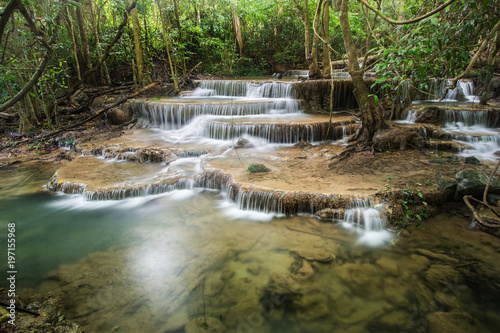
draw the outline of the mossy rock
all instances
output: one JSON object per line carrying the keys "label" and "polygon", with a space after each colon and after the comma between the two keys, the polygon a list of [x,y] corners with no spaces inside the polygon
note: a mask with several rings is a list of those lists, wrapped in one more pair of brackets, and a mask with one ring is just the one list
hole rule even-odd
{"label": "mossy rock", "polygon": [[269,168],[262,164],[252,164],[247,168],[247,172],[252,173],[266,173],[271,171]]}

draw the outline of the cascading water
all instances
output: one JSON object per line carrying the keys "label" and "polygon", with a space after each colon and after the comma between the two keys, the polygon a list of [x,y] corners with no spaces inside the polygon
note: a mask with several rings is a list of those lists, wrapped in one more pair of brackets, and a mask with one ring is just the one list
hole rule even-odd
{"label": "cascading water", "polygon": [[476,110],[478,111],[449,110],[445,110],[445,117],[446,123],[444,130],[452,134],[452,138],[468,147],[468,148],[461,151],[460,156],[476,156],[478,159],[496,161],[497,157],[494,153],[500,150],[500,134],[498,130],[490,126],[494,125],[490,120],[490,111]]}
{"label": "cascading water", "polygon": [[389,241],[392,237],[391,233],[387,230],[387,221],[381,214],[384,205],[373,206],[370,199],[358,199],[360,200],[355,200],[350,204],[350,208],[346,209],[342,223],[344,227],[355,230],[362,233],[362,234],[358,242],[369,246],[379,246]]}

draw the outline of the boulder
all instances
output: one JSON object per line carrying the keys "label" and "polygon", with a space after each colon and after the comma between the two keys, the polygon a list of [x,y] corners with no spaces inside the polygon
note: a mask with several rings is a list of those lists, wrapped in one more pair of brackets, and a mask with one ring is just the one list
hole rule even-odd
{"label": "boulder", "polygon": [[131,120],[132,119],[130,115],[124,112],[123,110],[115,108],[107,112],[107,116],[110,122],[115,125],[120,125],[125,123]]}
{"label": "boulder", "polygon": [[476,165],[481,164],[480,160],[478,159],[474,156],[468,156],[470,157],[466,157],[464,161],[465,164],[469,164]]}
{"label": "boulder", "polygon": [[425,107],[417,113],[417,118],[416,116],[415,122],[420,123],[426,123],[438,125],[442,123],[441,119],[441,115],[442,111],[439,107]]}
{"label": "boulder", "polygon": [[437,182],[436,186],[445,190],[446,192],[447,201],[453,201],[457,188],[457,182],[453,182],[449,180],[445,179],[441,179]]}
{"label": "boulder", "polygon": [[251,148],[255,146],[247,139],[243,138],[239,138],[235,146],[235,148]]}
{"label": "boulder", "polygon": [[[475,170],[462,170],[456,174],[456,179],[458,180],[457,191],[460,198],[466,195],[471,195],[477,198],[482,198],[485,188],[488,182],[488,176],[479,171]],[[500,194],[500,181],[497,177],[493,177],[489,189],[488,194]]]}

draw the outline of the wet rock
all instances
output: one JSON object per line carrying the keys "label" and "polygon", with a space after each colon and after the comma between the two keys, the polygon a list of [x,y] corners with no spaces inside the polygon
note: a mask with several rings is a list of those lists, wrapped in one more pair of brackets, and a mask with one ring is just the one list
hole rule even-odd
{"label": "wet rock", "polygon": [[345,219],[344,218],[345,210],[341,209],[336,209],[326,208],[315,213],[316,216],[320,219],[324,221],[341,220]]}
{"label": "wet rock", "polygon": [[305,294],[295,300],[294,305],[301,310],[297,312],[297,318],[304,320],[313,320],[325,316],[329,314],[329,309],[327,305],[327,299],[325,294],[319,293],[315,293],[311,294]]}
{"label": "wet rock", "polygon": [[337,313],[342,317],[347,317],[351,315],[354,312],[355,308],[350,297],[344,294],[335,302],[334,308]]}
{"label": "wet rock", "polygon": [[259,275],[261,269],[260,265],[256,264],[252,264],[247,267],[247,272],[255,276]]}
{"label": "wet rock", "polygon": [[487,196],[487,200],[489,204],[499,206],[500,204],[500,195],[490,194]]}
{"label": "wet rock", "polygon": [[127,114],[127,113],[120,109],[115,108],[107,112],[107,116],[111,123],[115,125],[120,125],[130,121],[132,119],[131,115]]}
{"label": "wet rock", "polygon": [[413,254],[410,257],[410,267],[415,269],[415,270],[420,272],[421,271],[428,267],[429,263],[430,265],[430,261],[427,257],[419,255]]}
{"label": "wet rock", "polygon": [[239,138],[235,146],[235,148],[251,148],[255,146],[247,139],[243,138]]}
{"label": "wet rock", "polygon": [[440,108],[436,107],[426,107],[419,111],[418,110],[417,116],[415,120],[415,122],[420,123],[436,124],[435,125],[441,124],[441,115],[442,111]]}
{"label": "wet rock", "polygon": [[386,314],[381,317],[379,321],[381,324],[386,325],[392,327],[397,327],[401,329],[409,329],[410,327],[410,323],[412,322],[408,313],[404,311],[398,310],[399,311],[394,311]]}
{"label": "wet rock", "polygon": [[422,249],[417,249],[416,252],[429,258],[442,261],[449,263],[455,264],[459,262],[459,260],[446,255],[433,252],[428,250]]}
{"label": "wet rock", "polygon": [[425,277],[428,282],[430,287],[436,290],[450,284],[454,285],[454,284],[462,282],[463,279],[461,274],[456,270],[450,266],[444,265],[432,265],[425,274]]}
{"label": "wet rock", "polygon": [[235,272],[231,270],[227,269],[224,269],[221,273],[221,279],[225,281],[226,281],[232,278],[235,274]]}
{"label": "wet rock", "polygon": [[298,270],[296,275],[302,279],[307,279],[311,278],[314,274],[314,269],[311,264],[307,261],[302,261],[302,267]]}
{"label": "wet rock", "polygon": [[301,286],[296,280],[292,274],[287,273],[281,274],[277,274],[275,273],[271,275],[269,284],[266,288],[271,294],[275,294],[287,296],[294,295],[300,295]]}
{"label": "wet rock", "polygon": [[[466,195],[471,195],[477,198],[482,198],[485,188],[488,182],[488,176],[479,171],[475,170],[462,170],[456,174],[456,178],[459,182],[457,186],[457,192],[460,198]],[[493,194],[500,194],[500,181],[497,177],[493,177],[489,189],[488,193]]]}
{"label": "wet rock", "polygon": [[428,328],[430,333],[468,333],[477,331],[474,325],[473,319],[469,313],[463,312],[435,312],[427,315],[426,318],[428,324]]}
{"label": "wet rock", "polygon": [[376,265],[380,267],[384,272],[393,276],[398,276],[399,274],[399,269],[398,265],[396,261],[385,257],[381,258],[376,261]]}
{"label": "wet rock", "polygon": [[418,283],[414,284],[413,291],[419,303],[419,307],[427,311],[430,307],[434,307],[433,294],[432,292],[425,284],[421,282],[416,282]]}
{"label": "wet rock", "polygon": [[406,308],[410,304],[408,299],[406,290],[404,286],[400,284],[395,281],[391,284],[389,281],[385,281],[383,288],[384,296],[387,302],[391,303],[398,307]]}
{"label": "wet rock", "polygon": [[305,141],[300,141],[295,144],[294,143],[294,147],[303,148],[309,148],[313,146],[313,145]]}
{"label": "wet rock", "polygon": [[481,164],[480,160],[478,159],[474,156],[468,156],[470,157],[466,157],[464,161],[465,164],[469,164],[476,165]]}
{"label": "wet rock", "polygon": [[436,186],[445,190],[446,191],[447,201],[451,201],[454,199],[457,187],[457,182],[453,182],[446,179],[441,179],[437,182]]}
{"label": "wet rock", "polygon": [[445,306],[447,310],[462,310],[462,305],[457,296],[455,293],[459,291],[453,290],[455,291],[451,291],[447,288],[446,288],[441,291],[439,290],[434,293],[434,299],[441,304]]}
{"label": "wet rock", "polygon": [[368,297],[372,299],[377,299],[381,297],[383,293],[383,291],[381,287],[382,281],[377,269],[374,265],[365,263],[366,264],[347,264],[343,265],[341,270],[338,273],[339,278],[356,294],[363,297]]}
{"label": "wet rock", "polygon": [[496,151],[493,153],[493,154],[497,156],[500,156],[500,150]]}
{"label": "wet rock", "polygon": [[215,316],[208,315],[206,316],[201,316],[195,319],[193,319],[185,326],[183,331],[187,333],[195,333],[216,332],[222,332],[226,331],[226,327],[220,317],[218,318]]}
{"label": "wet rock", "polygon": [[294,250],[291,252],[295,252],[298,256],[307,260],[314,261],[325,262],[329,262],[331,261],[335,258],[332,254],[320,249],[296,249],[298,250]]}
{"label": "wet rock", "polygon": [[17,332],[54,332],[77,333],[84,333],[83,329],[76,323],[70,321],[65,318],[54,305],[43,304],[38,312],[39,316],[35,317],[31,316],[27,317],[16,317],[16,326]]}

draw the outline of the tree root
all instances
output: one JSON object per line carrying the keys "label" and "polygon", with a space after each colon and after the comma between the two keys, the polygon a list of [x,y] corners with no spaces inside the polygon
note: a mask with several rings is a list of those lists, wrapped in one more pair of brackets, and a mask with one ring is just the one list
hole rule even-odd
{"label": "tree root", "polygon": [[354,143],[350,145],[341,153],[337,156],[332,158],[333,161],[328,165],[329,168],[333,168],[333,167],[341,162],[350,158],[353,154],[368,151],[372,151],[373,153],[373,146],[362,142],[360,143]]}

